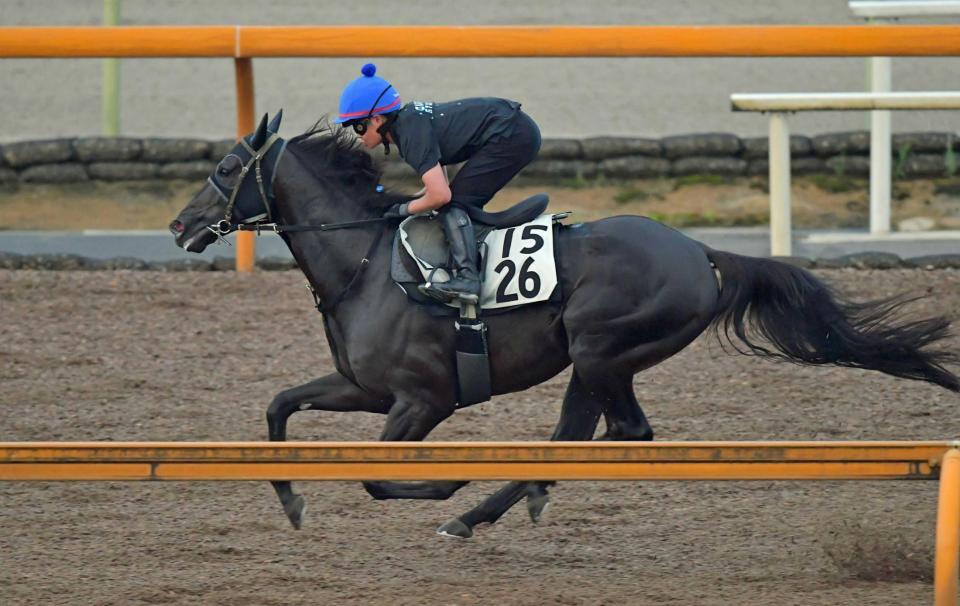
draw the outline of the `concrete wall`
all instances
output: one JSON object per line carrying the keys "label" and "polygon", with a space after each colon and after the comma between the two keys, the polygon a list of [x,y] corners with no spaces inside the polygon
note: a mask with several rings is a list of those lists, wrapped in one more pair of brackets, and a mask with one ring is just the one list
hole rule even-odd
{"label": "concrete wall", "polygon": [[[728,95],[738,92],[864,91],[867,77],[864,59],[380,59],[380,74],[391,80],[404,97],[441,100],[478,95],[496,95],[520,100],[548,137],[622,135],[657,137],[694,132],[724,131],[753,137],[765,133],[766,120],[759,115],[731,113]],[[253,0],[123,0],[123,24],[465,24],[774,24],[855,23],[844,0],[633,0],[570,0],[486,1],[406,0],[400,2],[289,0],[269,4]],[[193,136],[212,139],[234,135],[234,89],[232,61],[225,59],[147,59],[122,61],[122,133],[135,136]],[[0,62],[1,141],[96,134],[100,132],[100,60],[4,60]],[[304,131],[321,113],[335,111],[340,88],[357,74],[363,59],[255,59],[258,110],[285,109],[284,136]],[[0,4],[0,25],[97,25],[101,20],[102,0],[3,0]],[[956,90],[960,59],[948,58],[895,58],[893,80],[895,90]],[[815,133],[865,128],[868,116],[860,112],[797,115],[791,122],[797,132]],[[894,115],[894,131],[954,131],[960,124],[960,112],[902,112]]]}

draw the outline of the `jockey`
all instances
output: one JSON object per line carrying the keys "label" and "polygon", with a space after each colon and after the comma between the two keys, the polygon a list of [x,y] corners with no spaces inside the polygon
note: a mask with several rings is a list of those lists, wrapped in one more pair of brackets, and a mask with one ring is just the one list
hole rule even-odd
{"label": "jockey", "polygon": [[[398,91],[387,81],[375,75],[377,67],[367,63],[361,70],[362,76],[349,83],[341,93],[338,115],[334,122],[353,128],[366,148],[371,149],[382,144],[389,155],[390,144],[396,145],[400,156],[414,169],[423,181],[424,187],[410,203],[396,204],[385,212],[384,217],[402,217],[437,210],[450,248],[455,273],[450,281],[427,285],[422,291],[446,303],[455,299],[476,303],[479,293],[478,253],[473,226],[465,207],[481,208],[522,169],[536,157],[541,143],[540,132],[535,122],[521,110],[518,102],[497,98],[471,98],[446,102],[414,101],[403,105]],[[444,165],[466,162],[449,184]]]}

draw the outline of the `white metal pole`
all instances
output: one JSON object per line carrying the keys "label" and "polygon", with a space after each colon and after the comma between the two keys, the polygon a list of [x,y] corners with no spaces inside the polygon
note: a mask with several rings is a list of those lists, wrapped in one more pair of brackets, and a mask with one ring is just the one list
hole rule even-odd
{"label": "white metal pole", "polygon": [[[891,141],[891,112],[886,110],[873,110],[871,114],[871,140],[870,144],[871,156],[870,183],[870,233],[876,235],[889,233],[891,228],[891,166],[892,162]],[[891,57],[871,57],[869,61],[870,67],[870,81],[871,93],[885,93],[891,91]]]}
{"label": "white metal pole", "polygon": [[790,137],[786,113],[775,112],[770,115],[769,138],[769,171],[771,256],[790,256],[792,252],[791,231],[791,205]]}

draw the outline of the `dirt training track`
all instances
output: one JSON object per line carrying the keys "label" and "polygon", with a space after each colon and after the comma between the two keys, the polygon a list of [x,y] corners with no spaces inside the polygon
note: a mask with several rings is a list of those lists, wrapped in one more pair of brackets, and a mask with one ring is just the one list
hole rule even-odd
{"label": "dirt training track", "polygon": [[[372,501],[358,484],[300,483],[309,505],[304,530],[292,531],[267,483],[10,483],[0,485],[0,600],[5,604],[362,604],[385,601],[395,604],[911,604],[930,602],[936,487],[935,482],[687,482],[613,483],[564,483],[553,489],[553,505],[539,526],[531,525],[522,505],[466,542],[433,535],[434,527],[471,507],[497,484],[470,485],[446,502]],[[264,410],[276,391],[333,371],[320,321],[299,272],[254,274],[210,273],[0,271],[0,440],[265,440]],[[635,389],[660,439],[731,440],[762,439],[946,439],[960,435],[957,396],[935,387],[856,370],[803,368],[724,354],[713,339],[703,337],[679,355],[637,377]],[[448,440],[533,440],[550,436],[568,378],[565,373],[540,386],[456,413],[430,437]],[[903,291],[930,295],[911,311],[960,318],[960,271],[818,271],[847,294],[862,299]],[[377,437],[383,418],[366,414],[348,423],[344,415],[307,411],[291,418],[290,438],[314,440],[365,440]]]}

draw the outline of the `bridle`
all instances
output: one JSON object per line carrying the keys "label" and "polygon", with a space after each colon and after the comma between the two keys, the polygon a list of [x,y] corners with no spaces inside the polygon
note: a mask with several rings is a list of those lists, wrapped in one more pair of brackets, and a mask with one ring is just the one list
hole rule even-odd
{"label": "bridle", "polygon": [[[210,184],[227,203],[224,218],[214,224],[206,226],[220,241],[227,242],[223,237],[235,231],[288,233],[312,231],[328,231],[363,227],[376,224],[383,225],[351,279],[337,297],[327,304],[323,303],[314,289],[308,284],[313,295],[317,309],[322,312],[330,312],[343,301],[369,265],[370,258],[382,239],[388,218],[381,217],[328,224],[280,224],[275,221],[275,198],[273,188],[277,165],[286,148],[286,142],[275,133],[271,133],[262,145],[255,149],[244,139],[240,139],[240,145],[230,153],[244,163],[236,184],[231,189],[219,181],[217,170],[207,179]],[[252,166],[256,181],[256,188],[264,211],[244,219],[233,221],[234,208],[247,175],[251,172]],[[245,161],[237,153],[243,152],[251,156]],[[269,169],[265,172],[262,164],[265,160]],[[378,185],[378,192],[383,189]]]}
{"label": "bridle", "polygon": [[[216,223],[205,227],[222,240],[224,236],[237,231],[287,233],[311,231],[328,231],[361,227],[383,223],[391,219],[382,217],[327,224],[279,224],[274,219],[275,198],[273,188],[277,165],[286,149],[286,142],[276,134],[272,134],[258,149],[254,150],[245,139],[240,140],[243,150],[235,150],[229,154],[244,162],[235,151],[246,151],[250,156],[241,169],[239,179],[233,187],[229,188],[218,180],[216,170],[207,180],[223,199],[227,201],[224,218]],[[236,222],[232,221],[236,201],[251,167],[255,176],[257,188],[263,208],[263,212]],[[280,145],[279,150],[273,158],[265,179],[261,162],[270,155],[270,150],[278,141]],[[382,186],[378,186],[378,191],[382,191]]]}
{"label": "bridle", "polygon": [[[278,225],[274,222],[272,209],[275,201],[273,193],[273,183],[276,173],[276,168],[286,148],[286,142],[275,133],[271,133],[265,142],[257,149],[253,149],[246,139],[241,139],[239,143],[242,148],[235,148],[227,157],[234,156],[241,162],[245,161],[236,152],[244,152],[250,156],[243,165],[237,183],[230,189],[219,180],[217,170],[207,180],[222,198],[227,201],[224,218],[207,228],[221,240],[226,235],[235,231],[248,231],[252,226],[258,230],[266,225]],[[236,200],[243,187],[245,179],[253,166],[257,188],[264,211],[237,222],[232,222]],[[265,188],[262,161],[271,154],[271,150],[275,151],[269,171],[269,179]],[[262,221],[265,217],[271,222],[266,224]],[[278,141],[279,147],[273,148]]]}

